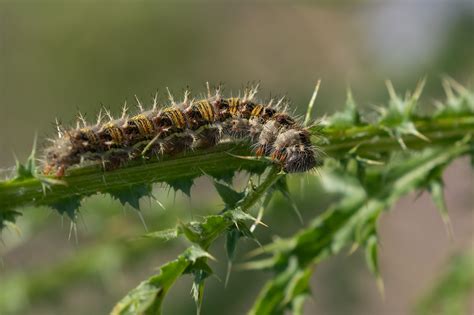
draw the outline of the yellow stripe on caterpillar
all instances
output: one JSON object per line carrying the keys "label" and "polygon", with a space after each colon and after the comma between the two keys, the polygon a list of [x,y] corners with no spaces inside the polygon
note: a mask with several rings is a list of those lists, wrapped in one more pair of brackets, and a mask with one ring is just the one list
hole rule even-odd
{"label": "yellow stripe on caterpillar", "polygon": [[111,140],[116,144],[122,144],[124,140],[124,138],[122,130],[114,124],[112,123],[108,123],[103,126],[103,131],[110,136]]}
{"label": "yellow stripe on caterpillar", "polygon": [[79,131],[87,140],[90,144],[98,144],[99,142],[99,140],[97,136],[91,129],[92,128],[81,128]]}
{"label": "yellow stripe on caterpillar", "polygon": [[197,103],[198,109],[201,114],[202,118],[208,122],[213,122],[215,119],[214,110],[212,106],[209,101],[205,100],[202,100]]}
{"label": "yellow stripe on caterpillar", "polygon": [[171,121],[173,125],[174,126],[178,128],[183,129],[186,127],[186,122],[183,113],[178,109],[174,107],[169,107],[164,109],[163,114],[167,116]]}
{"label": "yellow stripe on caterpillar", "polygon": [[264,106],[259,104],[255,106],[251,113],[251,117],[259,117],[264,107],[262,107]]}
{"label": "yellow stripe on caterpillar", "polygon": [[140,135],[145,136],[150,136],[154,134],[154,128],[152,123],[145,115],[141,114],[140,114],[130,118],[130,122],[132,122],[137,127],[140,134]]}
{"label": "yellow stripe on caterpillar", "polygon": [[240,104],[241,102],[239,98],[234,98],[236,97],[232,98],[227,99],[227,100],[229,104],[229,111],[233,117],[237,117],[238,116]]}

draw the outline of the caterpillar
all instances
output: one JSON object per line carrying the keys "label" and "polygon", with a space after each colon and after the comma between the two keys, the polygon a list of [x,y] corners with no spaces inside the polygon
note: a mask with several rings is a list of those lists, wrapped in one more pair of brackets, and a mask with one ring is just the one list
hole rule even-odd
{"label": "caterpillar", "polygon": [[266,103],[255,100],[258,86],[246,89],[242,97],[222,97],[220,86],[212,93],[207,83],[207,96],[197,100],[190,98],[190,93],[186,92],[182,102],[176,102],[168,90],[171,106],[159,107],[156,95],[151,109],[145,110],[138,99],[138,112],[130,116],[126,104],[119,118],[113,118],[108,110],[103,116],[100,112],[96,124],[88,124],[82,115],[79,115],[76,127],[67,129],[56,121],[58,137],[50,139],[51,144],[44,149],[44,154],[42,172],[47,175],[64,176],[66,170],[85,161],[101,162],[105,170],[111,170],[120,167],[128,160],[175,154],[189,150],[209,148],[226,139],[247,139],[257,157],[267,157],[280,166],[283,171],[289,173],[304,172],[312,169],[321,163],[317,148],[311,144],[309,131],[299,121],[288,114],[286,109],[282,109],[283,98],[273,106],[273,101]]}

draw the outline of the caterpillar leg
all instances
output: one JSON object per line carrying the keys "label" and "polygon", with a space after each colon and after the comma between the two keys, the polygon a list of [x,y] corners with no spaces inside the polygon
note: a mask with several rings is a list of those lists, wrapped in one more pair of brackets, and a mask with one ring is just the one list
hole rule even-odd
{"label": "caterpillar leg", "polygon": [[66,169],[64,165],[60,165],[57,170],[56,174],[54,175],[58,178],[62,178],[65,174],[65,169]]}

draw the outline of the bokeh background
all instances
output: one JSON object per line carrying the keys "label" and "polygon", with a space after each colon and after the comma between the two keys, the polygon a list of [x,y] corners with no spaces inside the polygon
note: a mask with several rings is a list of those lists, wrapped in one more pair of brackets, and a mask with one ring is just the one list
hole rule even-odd
{"label": "bokeh background", "polygon": [[[205,82],[224,83],[227,93],[236,92],[249,82],[262,82],[261,98],[287,94],[297,112],[303,113],[318,77],[323,80],[314,116],[331,113],[342,107],[349,85],[360,107],[368,110],[388,99],[383,80],[390,78],[400,92],[413,88],[417,80],[426,76],[428,81],[423,98],[423,111],[433,109],[433,99],[444,97],[439,76],[447,74],[468,85],[474,74],[474,2],[449,0],[337,1],[332,2],[248,1],[188,1],[0,1],[0,176],[6,176],[17,159],[24,160],[28,156],[36,133],[40,144],[54,132],[53,123],[56,116],[66,124],[73,122],[79,109],[92,119],[102,105],[117,113],[125,100],[131,103],[135,95],[147,102],[157,89],[162,92],[166,86],[179,95],[188,86],[196,93],[203,93]],[[165,245],[135,239],[146,232],[136,213],[107,197],[97,196],[84,201],[76,243],[74,236],[68,241],[69,223],[45,208],[25,209],[26,215],[18,221],[20,237],[13,231],[4,233],[0,253],[3,265],[0,269],[0,314],[104,314],[129,290],[154,272],[154,268],[173,258],[187,246],[179,241]],[[455,240],[449,240],[441,220],[428,196],[409,196],[381,220],[381,268],[385,284],[385,299],[380,295],[361,254],[342,254],[322,263],[317,269],[313,281],[314,299],[307,301],[306,314],[409,314],[446,266],[451,255],[472,246],[474,227],[473,177],[469,162],[457,161],[445,174],[447,200],[455,233]],[[242,314],[249,308],[269,274],[234,271],[229,286],[224,290],[226,261],[222,240],[211,249],[220,262],[214,264],[217,276],[209,280],[203,306],[203,314]],[[156,187],[155,196],[164,203],[166,210],[144,200],[142,211],[149,230],[173,226],[177,217],[188,218],[192,207],[195,216],[217,212],[222,205],[206,178],[197,180],[190,198],[161,187]],[[291,190],[306,221],[325,209],[331,200],[318,190],[317,179],[304,175],[291,177]],[[262,244],[271,241],[272,236],[289,236],[302,226],[281,197],[277,195],[270,207],[265,222],[271,226],[256,233]],[[165,303],[165,314],[194,314],[195,310],[190,294],[190,277],[178,282]],[[239,246],[240,257],[256,245],[249,241]],[[474,312],[474,303],[470,304],[465,314]],[[300,186],[302,176],[307,184]]]}

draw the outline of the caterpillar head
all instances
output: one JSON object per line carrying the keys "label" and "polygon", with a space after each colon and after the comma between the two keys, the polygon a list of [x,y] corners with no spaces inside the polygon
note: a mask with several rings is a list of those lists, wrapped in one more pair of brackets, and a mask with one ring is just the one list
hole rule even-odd
{"label": "caterpillar head", "polygon": [[286,158],[283,164],[283,170],[288,173],[292,173],[305,172],[312,169],[318,165],[315,153],[313,149],[309,147],[299,146],[295,146],[293,147],[287,148],[286,154]]}
{"label": "caterpillar head", "polygon": [[80,156],[77,151],[74,150],[73,143],[67,137],[62,137],[54,140],[53,144],[45,149],[44,154],[44,159],[43,174],[49,175],[52,170],[55,170],[58,177],[61,177],[64,173],[64,169],[73,164],[79,163],[80,159]]}
{"label": "caterpillar head", "polygon": [[299,130],[297,129],[290,129],[279,134],[274,144],[274,150],[272,153],[272,158],[282,164],[284,171],[289,173],[304,172],[313,168],[317,165],[316,154],[312,146],[310,139],[310,135],[308,131],[304,129]]}

